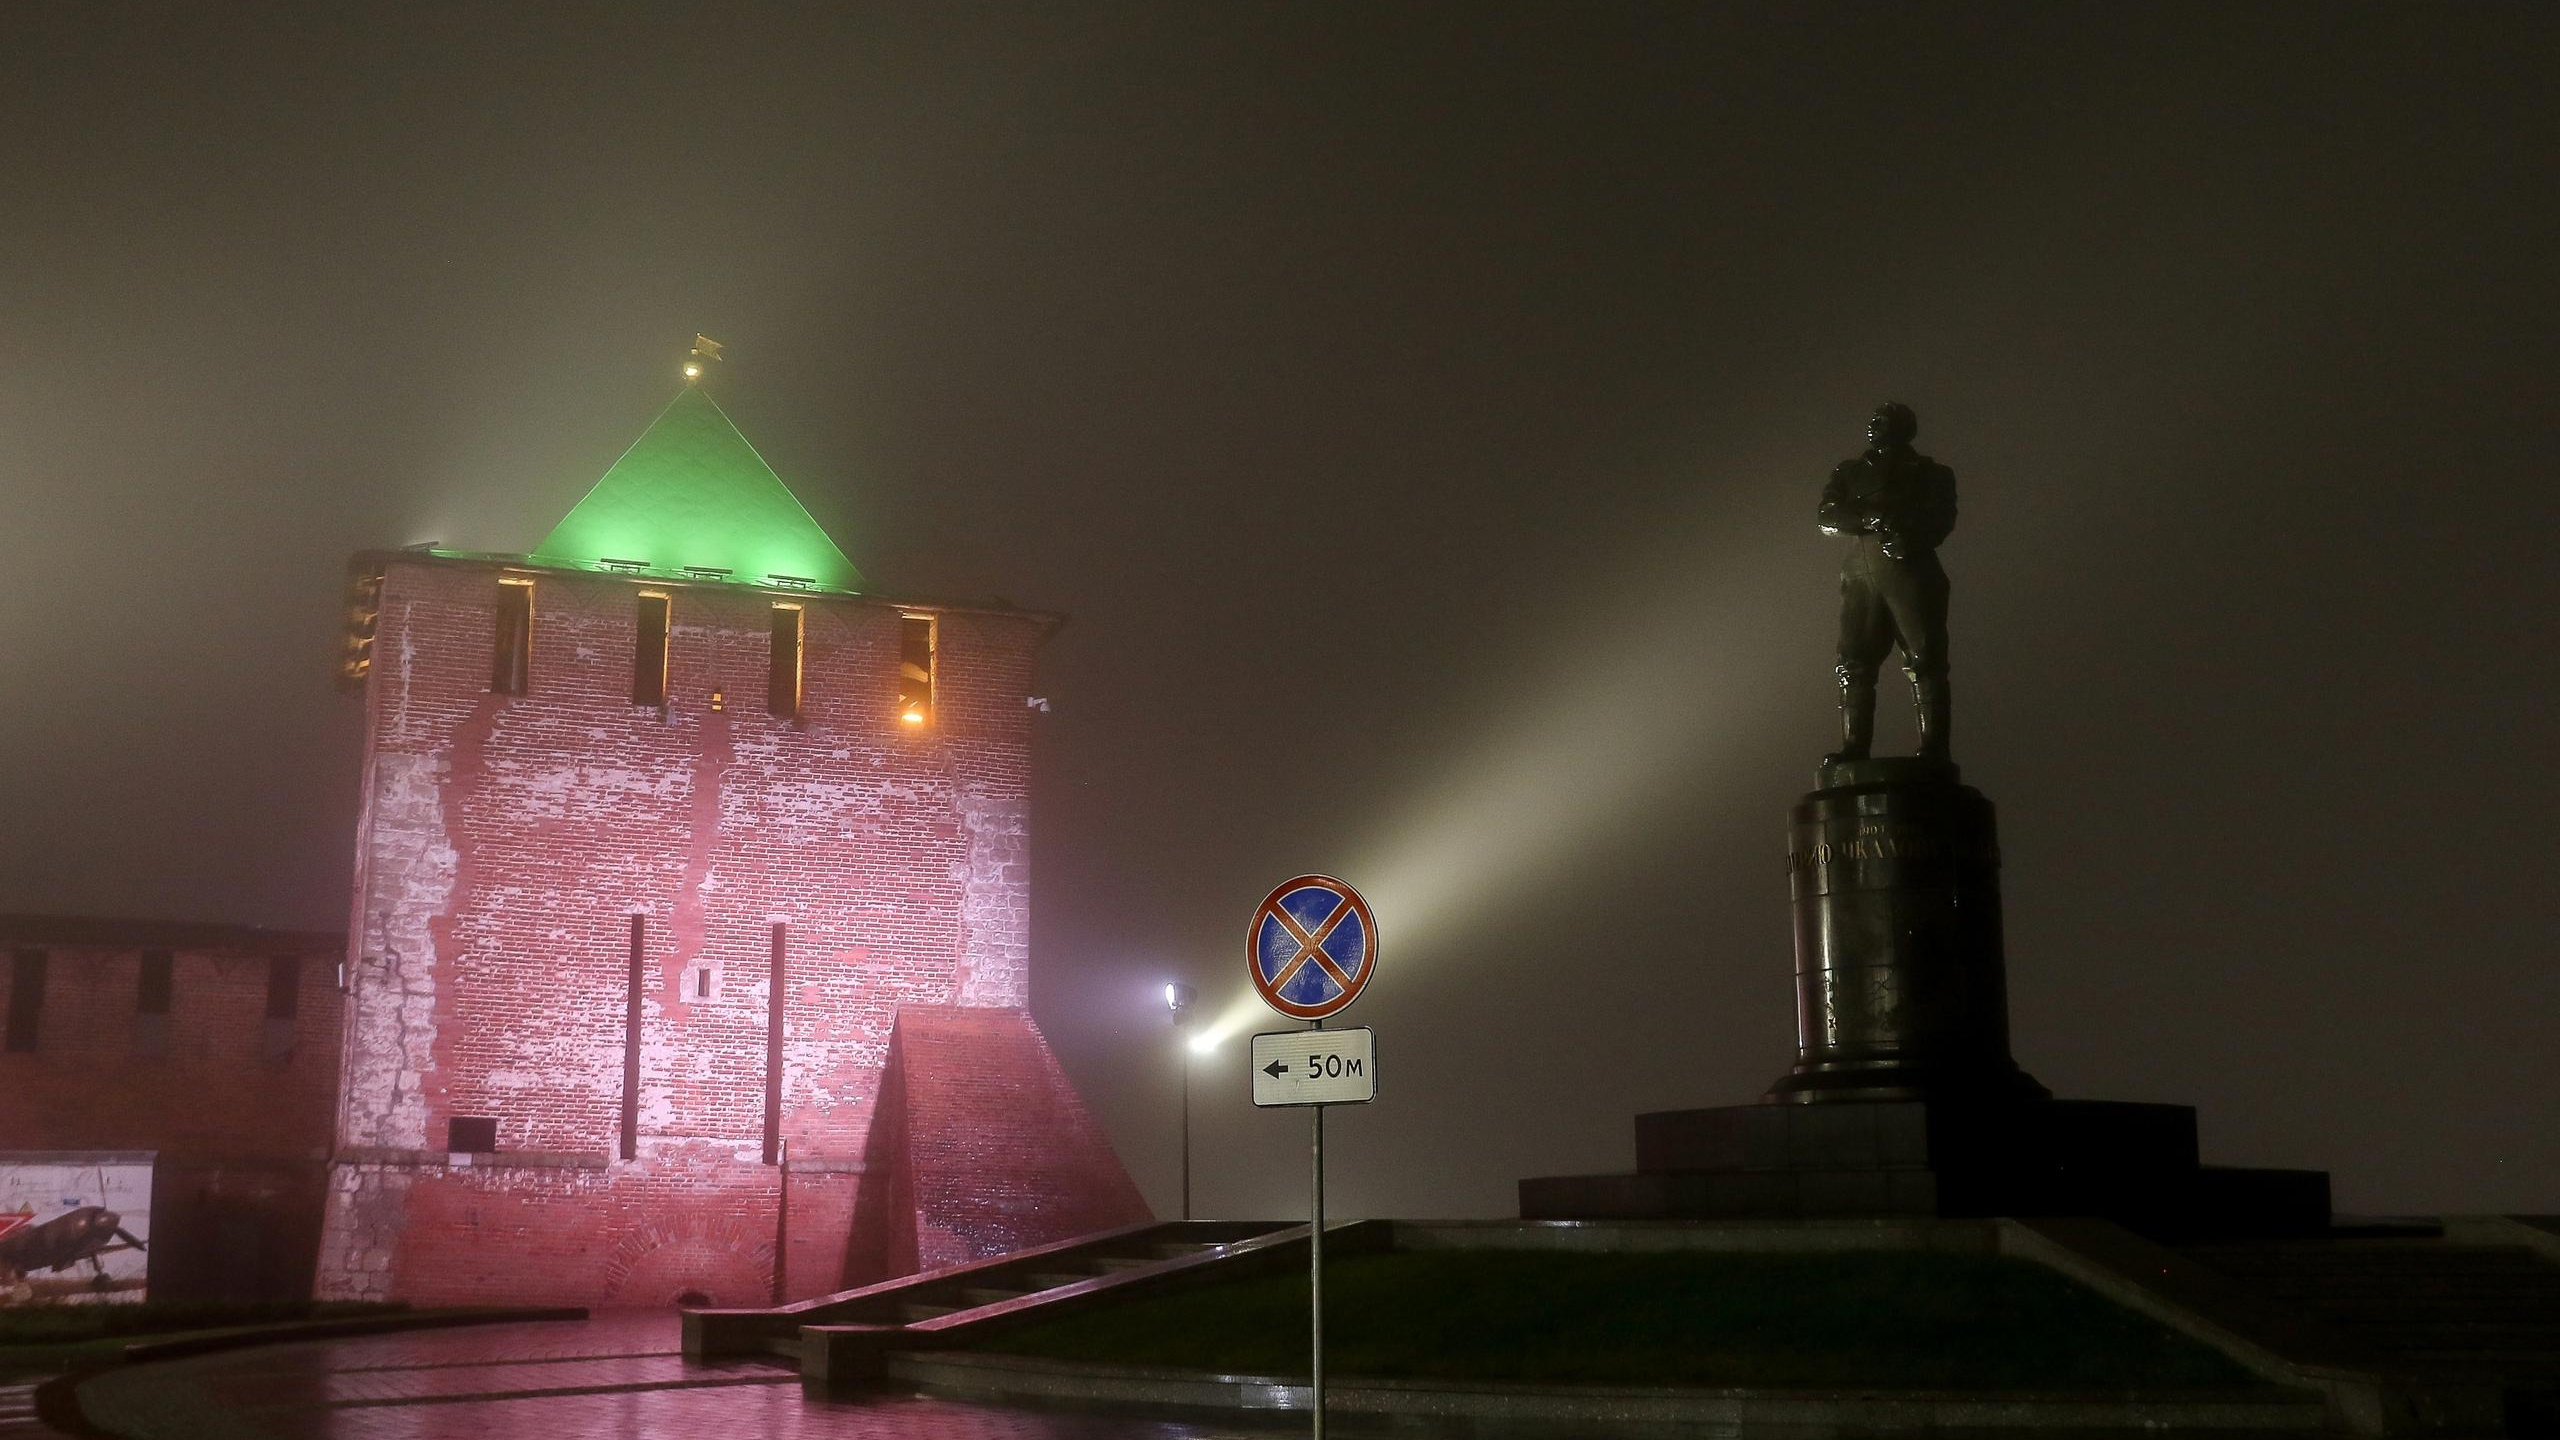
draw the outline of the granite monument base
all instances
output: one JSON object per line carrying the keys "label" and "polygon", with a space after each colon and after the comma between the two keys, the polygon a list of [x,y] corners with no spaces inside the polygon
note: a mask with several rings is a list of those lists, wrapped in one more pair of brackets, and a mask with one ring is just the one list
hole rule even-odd
{"label": "granite monument base", "polygon": [[2330,1222],[2328,1176],[2323,1172],[2200,1166],[2193,1109],[2181,1106],[2093,1101],[1933,1100],[1763,1104],[1653,1113],[1636,1117],[1637,1169],[1633,1174],[1545,1177],[1518,1182],[1523,1219],[1792,1219],[1873,1216],[1942,1217],[2069,1214],[2102,1216],[2155,1236],[2317,1233]]}
{"label": "granite monument base", "polygon": [[2017,1065],[2010,1051],[1995,807],[1948,762],[1913,756],[1824,763],[1820,788],[1804,796],[1790,813],[1789,847],[1798,1027],[1798,1062],[1770,1088],[1769,1099],[1805,1103],[1916,1101],[1960,1096],[1987,1102],[2045,1101],[2050,1093]]}
{"label": "granite monument base", "polygon": [[2325,1230],[2330,1218],[2326,1173],[2201,1166],[2194,1110],[2182,1106],[2054,1099],[2010,1054],[1996,810],[1947,760],[1920,756],[1826,760],[1817,787],[1792,808],[1788,833],[1798,1030],[1796,1063],[1757,1104],[1638,1115],[1635,1173],[1537,1178],[1518,1183],[1523,1219],[1686,1219],[2090,1215],[2163,1236],[2282,1234]]}

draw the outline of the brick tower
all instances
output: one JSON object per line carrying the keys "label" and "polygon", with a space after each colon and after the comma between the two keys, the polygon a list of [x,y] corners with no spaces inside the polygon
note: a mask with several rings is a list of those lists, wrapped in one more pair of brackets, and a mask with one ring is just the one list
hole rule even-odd
{"label": "brick tower", "polygon": [[736,1305],[799,1297],[1146,1218],[1147,1209],[1028,1015],[1028,707],[1034,656],[1058,618],[1008,607],[901,603],[878,597],[702,388],[690,384],[530,556],[410,549],[356,557],[347,680],[364,698],[366,728],[343,1061],[317,1286],[324,1297],[658,1305],[681,1299]]}

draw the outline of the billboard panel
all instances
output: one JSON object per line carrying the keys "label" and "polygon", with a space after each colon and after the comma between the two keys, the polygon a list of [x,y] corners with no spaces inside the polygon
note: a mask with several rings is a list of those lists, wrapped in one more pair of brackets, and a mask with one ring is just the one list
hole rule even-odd
{"label": "billboard panel", "polygon": [[150,1152],[17,1152],[0,1152],[0,1307],[39,1304],[137,1302],[145,1298],[154,1153]]}

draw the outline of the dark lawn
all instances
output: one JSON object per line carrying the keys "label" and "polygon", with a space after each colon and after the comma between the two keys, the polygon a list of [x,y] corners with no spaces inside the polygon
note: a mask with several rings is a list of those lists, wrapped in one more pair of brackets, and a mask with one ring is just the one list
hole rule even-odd
{"label": "dark lawn", "polygon": [[[1667,1254],[1639,1256],[1446,1251],[1346,1257],[1326,1264],[1329,1375],[1576,1383],[1998,1389],[2235,1386],[2257,1382],[2218,1354],[2030,1262],[1987,1256],[1874,1253],[1826,1255]],[[1308,1367],[1308,1280],[1298,1272],[1146,1298],[989,1337],[979,1348],[1059,1359],[1304,1378]]]}

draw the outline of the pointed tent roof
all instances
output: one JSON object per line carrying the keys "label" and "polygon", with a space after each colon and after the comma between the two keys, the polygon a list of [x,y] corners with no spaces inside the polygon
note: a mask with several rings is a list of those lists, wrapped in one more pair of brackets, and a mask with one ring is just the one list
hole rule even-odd
{"label": "pointed tent roof", "polygon": [[688,385],[531,554],[538,561],[595,568],[607,561],[643,562],[647,571],[675,574],[689,567],[728,571],[727,579],[751,585],[780,575],[835,590],[860,591],[864,585],[858,570],[704,391]]}

